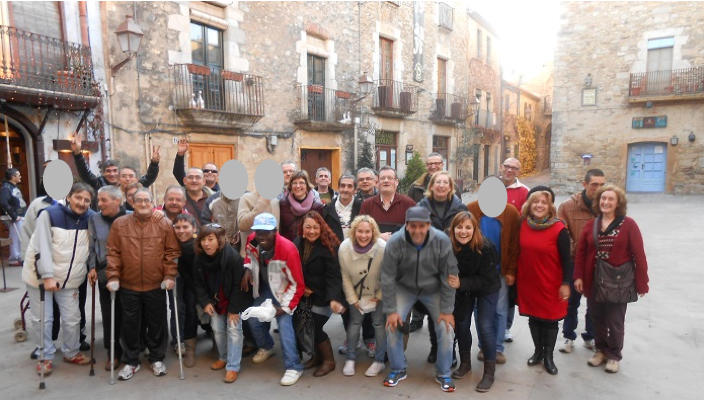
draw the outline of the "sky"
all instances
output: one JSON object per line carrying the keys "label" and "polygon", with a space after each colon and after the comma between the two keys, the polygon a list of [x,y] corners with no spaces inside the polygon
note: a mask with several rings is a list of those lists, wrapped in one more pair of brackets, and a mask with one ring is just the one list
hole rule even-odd
{"label": "sky", "polygon": [[559,25],[559,0],[542,0],[538,2],[521,0],[495,0],[493,1],[476,1],[468,2],[468,7],[482,15],[498,32],[501,46],[501,57],[504,74],[511,74],[512,70],[529,76],[539,70],[546,61],[552,61]]}

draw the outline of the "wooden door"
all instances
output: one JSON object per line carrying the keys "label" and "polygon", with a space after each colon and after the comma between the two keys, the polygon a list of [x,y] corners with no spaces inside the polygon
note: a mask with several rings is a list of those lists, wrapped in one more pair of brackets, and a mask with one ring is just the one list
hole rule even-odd
{"label": "wooden door", "polygon": [[199,143],[189,143],[189,148],[188,167],[194,167],[201,168],[208,163],[214,163],[219,170],[225,162],[235,158],[234,145]]}
{"label": "wooden door", "polygon": [[335,175],[333,171],[333,154],[332,150],[320,149],[301,149],[301,169],[306,171],[311,179],[311,183],[316,186],[315,177],[317,169],[321,167],[325,167],[331,171],[331,187],[337,186],[337,182],[332,180]]}

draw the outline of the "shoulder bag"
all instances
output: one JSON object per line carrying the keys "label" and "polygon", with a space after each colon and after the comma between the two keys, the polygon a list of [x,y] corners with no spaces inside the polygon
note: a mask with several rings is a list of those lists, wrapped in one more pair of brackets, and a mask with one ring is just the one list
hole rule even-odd
{"label": "shoulder bag", "polygon": [[[595,257],[595,275],[594,279],[595,285],[595,301],[603,303],[615,303],[619,304],[636,302],[638,298],[635,283],[635,262],[631,260],[617,267],[615,267],[605,260]],[[593,234],[595,246],[598,252],[599,247],[598,234],[598,227],[601,223],[601,218],[597,218],[594,222]]]}

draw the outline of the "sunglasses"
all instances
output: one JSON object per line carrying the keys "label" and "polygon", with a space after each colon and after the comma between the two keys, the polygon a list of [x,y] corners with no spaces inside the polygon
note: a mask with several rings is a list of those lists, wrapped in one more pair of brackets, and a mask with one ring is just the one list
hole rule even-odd
{"label": "sunglasses", "polygon": [[217,223],[212,223],[205,225],[208,226],[212,227],[216,229],[220,229],[224,228],[219,224]]}
{"label": "sunglasses", "polygon": [[215,169],[203,169],[203,172],[206,173],[217,173],[219,172]]}

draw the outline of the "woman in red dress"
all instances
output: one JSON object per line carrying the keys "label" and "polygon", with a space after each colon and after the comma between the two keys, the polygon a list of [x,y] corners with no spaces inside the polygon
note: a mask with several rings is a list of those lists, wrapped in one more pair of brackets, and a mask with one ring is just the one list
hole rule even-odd
{"label": "woman in red dress", "polygon": [[572,267],[570,257],[570,238],[564,223],[556,217],[557,213],[554,203],[554,193],[548,187],[539,186],[532,189],[522,211],[522,220],[520,230],[520,252],[517,277],[518,287],[518,304],[521,315],[528,316],[531,334],[535,347],[534,353],[528,360],[528,365],[536,365],[542,361],[547,372],[552,375],[557,374],[558,370],[553,361],[553,353],[558,334],[558,322],[567,315],[567,300],[570,294],[569,284],[572,274]]}

